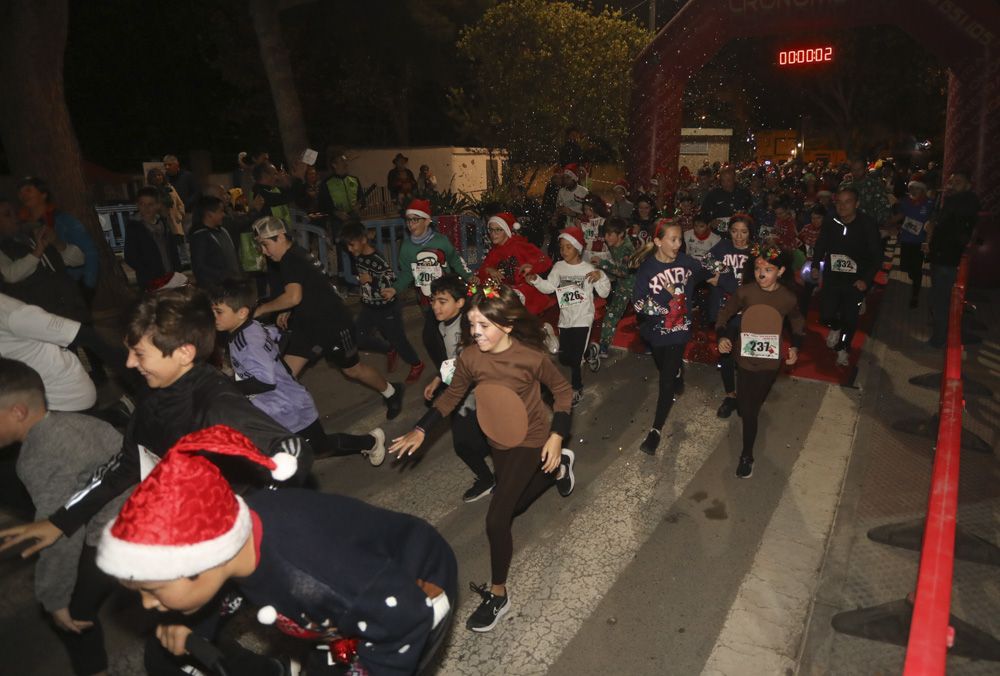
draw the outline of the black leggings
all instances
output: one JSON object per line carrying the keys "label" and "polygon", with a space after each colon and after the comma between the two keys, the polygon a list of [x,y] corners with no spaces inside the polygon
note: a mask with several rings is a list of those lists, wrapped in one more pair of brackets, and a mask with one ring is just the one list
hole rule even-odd
{"label": "black leggings", "polygon": [[865,295],[851,284],[840,283],[834,284],[826,282],[821,293],[821,323],[832,329],[841,331],[840,339],[835,349],[840,350],[849,350],[858,321],[860,305]]}
{"label": "black leggings", "polygon": [[537,447],[519,447],[506,450],[492,450],[497,483],[489,507],[486,519],[486,529],[490,547],[491,569],[491,582],[495,585],[502,585],[506,583],[513,552],[511,527],[514,517],[524,511],[555,482],[557,471],[547,475],[541,468],[541,449]]}
{"label": "black leggings", "polygon": [[559,329],[559,360],[561,364],[571,367],[571,384],[575,391],[583,388],[581,363],[587,344],[591,327],[569,327]]}
{"label": "black leggings", "polygon": [[487,480],[493,478],[493,473],[485,459],[490,453],[490,447],[480,427],[474,410],[468,410],[464,415],[459,412],[454,413],[451,419],[452,435],[455,453],[472,471],[478,480]]}
{"label": "black leggings", "polygon": [[923,277],[923,271],[924,255],[920,244],[906,243],[900,243],[900,266],[903,271],[907,273],[911,281],[911,293],[914,297],[918,296],[922,285]]}
{"label": "black leggings", "polygon": [[314,458],[336,457],[357,454],[363,451],[372,449],[375,445],[375,439],[371,434],[356,435],[341,433],[327,434],[318,419],[297,433],[307,440],[314,453]]}
{"label": "black leggings", "polygon": [[74,673],[80,676],[94,674],[108,669],[108,662],[104,644],[103,630],[99,618],[99,610],[114,588],[114,580],[99,570],[96,564],[96,547],[84,545],[78,565],[77,579],[69,605],[70,616],[76,620],[94,622],[92,627],[78,634],[57,630],[56,633],[68,652]]}
{"label": "black leggings", "polygon": [[753,449],[758,429],[758,419],[760,411],[778,374],[778,369],[771,369],[763,371],[751,371],[741,367],[738,370],[738,381],[737,398],[738,410],[742,419],[743,432],[742,441],[743,445],[741,455],[753,459]]}
{"label": "black leggings", "polygon": [[687,344],[659,346],[652,346],[652,354],[659,373],[659,390],[652,428],[658,431],[662,429],[673,403],[674,395],[678,384],[682,381],[683,357]]}
{"label": "black leggings", "polygon": [[[723,382],[725,392],[727,395],[736,391],[736,367],[732,351],[724,354],[720,353],[717,365]],[[724,332],[725,337],[729,338],[732,342],[735,350],[738,344],[738,336],[741,319],[740,315],[736,315],[727,322]]]}

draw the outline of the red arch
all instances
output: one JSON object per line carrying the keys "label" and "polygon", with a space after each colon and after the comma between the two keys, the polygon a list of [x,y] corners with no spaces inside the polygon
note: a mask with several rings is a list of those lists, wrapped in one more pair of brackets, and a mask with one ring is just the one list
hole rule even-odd
{"label": "red arch", "polygon": [[668,189],[675,190],[678,170],[683,93],[689,77],[715,55],[723,45],[735,38],[783,35],[883,24],[900,26],[938,58],[950,71],[944,158],[944,173],[962,167],[971,170],[974,185],[986,209],[1000,214],[1000,60],[995,53],[1000,47],[1000,6],[980,0],[690,0],[656,36],[634,63],[630,129],[629,177],[634,184],[648,184],[659,166],[667,168]]}

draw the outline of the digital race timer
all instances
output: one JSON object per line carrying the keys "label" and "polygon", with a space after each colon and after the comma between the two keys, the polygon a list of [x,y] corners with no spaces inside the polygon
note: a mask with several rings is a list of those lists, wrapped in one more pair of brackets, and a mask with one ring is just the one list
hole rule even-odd
{"label": "digital race timer", "polygon": [[778,64],[782,66],[791,65],[828,62],[832,61],[833,55],[833,49],[830,45],[825,47],[808,48],[802,49],[784,50],[778,51]]}

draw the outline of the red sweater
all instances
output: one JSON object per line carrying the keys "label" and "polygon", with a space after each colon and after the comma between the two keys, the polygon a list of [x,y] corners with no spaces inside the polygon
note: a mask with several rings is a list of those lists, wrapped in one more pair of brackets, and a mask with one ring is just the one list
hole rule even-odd
{"label": "red sweater", "polygon": [[514,234],[502,244],[491,249],[484,259],[477,272],[479,279],[485,281],[487,277],[487,269],[494,268],[502,274],[501,281],[524,294],[526,309],[533,314],[538,315],[556,303],[554,297],[541,293],[525,280],[519,269],[525,264],[531,264],[533,274],[545,275],[552,267],[552,260],[538,248],[522,236]]}

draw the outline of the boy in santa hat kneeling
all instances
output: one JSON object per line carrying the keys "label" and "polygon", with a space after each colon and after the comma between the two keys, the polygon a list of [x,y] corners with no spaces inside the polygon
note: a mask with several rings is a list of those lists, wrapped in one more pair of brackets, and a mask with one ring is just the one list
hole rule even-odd
{"label": "boy in santa hat kneeling", "polygon": [[[284,453],[266,457],[243,435],[221,424],[183,437],[142,482],[101,536],[96,565],[130,589],[139,591],[145,608],[194,615],[215,597],[230,579],[257,610],[258,621],[315,644],[305,663],[307,673],[413,674],[428,663],[447,632],[456,595],[456,562],[450,546],[433,527],[416,517],[380,509],[351,498],[297,489],[263,490],[244,497],[236,496],[217,468],[201,452],[240,457],[267,468],[278,481],[295,472],[296,458]],[[190,629],[180,625],[160,625],[156,634],[168,652],[184,655]],[[238,673],[250,673],[244,661]]]}

